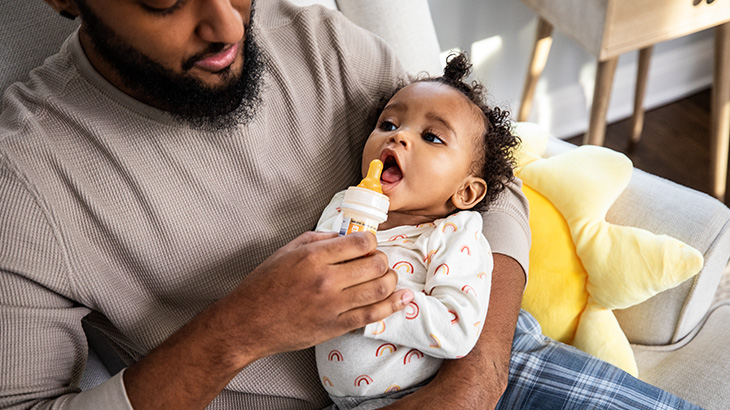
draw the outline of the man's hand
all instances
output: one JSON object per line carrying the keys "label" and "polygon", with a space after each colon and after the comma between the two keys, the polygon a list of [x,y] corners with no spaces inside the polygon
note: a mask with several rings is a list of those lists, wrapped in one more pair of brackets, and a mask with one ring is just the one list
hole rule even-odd
{"label": "man's hand", "polygon": [[[239,335],[233,334],[234,339],[250,341],[246,347],[259,357],[279,352],[303,349],[384,318],[408,305],[412,297],[412,290],[394,291],[397,281],[397,274],[389,268],[387,258],[382,252],[375,250],[376,244],[375,236],[371,234],[353,234],[341,237],[331,233],[307,232],[276,252],[252,272],[224,302],[236,305],[232,309],[245,314],[232,319],[231,326],[236,327]],[[258,312],[253,317],[249,312]]]}
{"label": "man's hand", "polygon": [[398,276],[388,265],[386,255],[376,250],[375,236],[369,233],[355,234],[339,237],[335,234],[307,232],[278,250],[247,276],[231,294],[213,304],[144,358],[124,372],[124,381],[129,399],[135,409],[203,409],[243,367],[260,358],[276,353],[306,348],[386,317],[409,304],[414,294],[409,290],[394,291]]}

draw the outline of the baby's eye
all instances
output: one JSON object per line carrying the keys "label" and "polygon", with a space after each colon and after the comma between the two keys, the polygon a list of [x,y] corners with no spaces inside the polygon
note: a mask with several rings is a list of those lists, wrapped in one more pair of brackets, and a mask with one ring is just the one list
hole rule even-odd
{"label": "baby's eye", "polygon": [[427,141],[433,143],[439,144],[443,144],[445,142],[433,133],[425,133],[422,138]]}
{"label": "baby's eye", "polygon": [[392,122],[388,121],[383,121],[381,124],[380,128],[385,131],[392,131],[398,128]]}

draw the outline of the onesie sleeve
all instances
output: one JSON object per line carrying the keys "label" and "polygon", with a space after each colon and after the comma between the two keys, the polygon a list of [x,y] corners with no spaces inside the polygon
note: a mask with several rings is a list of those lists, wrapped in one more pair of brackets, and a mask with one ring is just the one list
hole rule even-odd
{"label": "onesie sleeve", "polygon": [[345,189],[335,194],[328,205],[324,209],[316,226],[315,230],[322,232],[339,232],[343,218],[340,209],[344,199]]}
{"label": "onesie sleeve", "polygon": [[490,293],[493,262],[490,246],[482,234],[482,219],[477,212],[460,212],[437,222],[428,242],[428,250],[425,259],[427,269],[424,292],[416,292],[414,299],[406,309],[396,313],[381,321],[367,325],[364,330],[365,336],[415,348],[430,356],[453,359],[465,356],[474,346],[481,333],[487,310]]}

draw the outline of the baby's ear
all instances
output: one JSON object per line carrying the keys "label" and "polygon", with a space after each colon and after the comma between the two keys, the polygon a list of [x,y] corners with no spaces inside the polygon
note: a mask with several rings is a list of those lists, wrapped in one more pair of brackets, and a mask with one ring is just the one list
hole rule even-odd
{"label": "baby's ear", "polygon": [[484,179],[474,176],[469,176],[464,181],[461,187],[452,197],[452,202],[457,209],[464,210],[471,209],[484,198],[487,192],[487,185]]}

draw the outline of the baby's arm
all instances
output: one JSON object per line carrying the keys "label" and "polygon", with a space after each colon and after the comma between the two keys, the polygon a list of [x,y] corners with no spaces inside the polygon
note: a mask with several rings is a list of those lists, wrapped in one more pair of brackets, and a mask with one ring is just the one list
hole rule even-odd
{"label": "baby's arm", "polygon": [[342,216],[340,210],[345,192],[344,190],[335,194],[323,211],[315,229],[316,231],[325,232],[338,232],[342,223]]}
{"label": "baby's arm", "polygon": [[[481,233],[482,221],[478,213],[471,212],[461,212],[439,222],[429,241],[429,252],[426,258],[427,273],[424,291],[415,293],[415,298],[405,310],[394,314],[382,321],[367,325],[364,330],[365,337],[382,340],[417,349],[431,356],[450,359],[464,356],[472,349],[481,333],[489,299],[493,261],[489,245]],[[408,285],[408,274],[402,274],[399,284]],[[390,264],[398,263],[391,259]]]}

